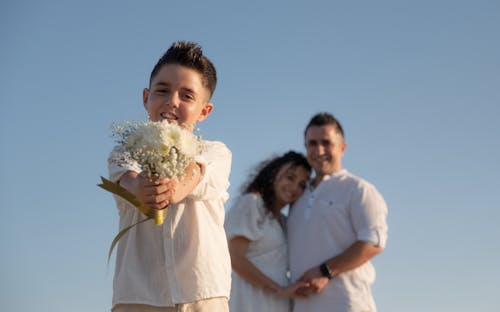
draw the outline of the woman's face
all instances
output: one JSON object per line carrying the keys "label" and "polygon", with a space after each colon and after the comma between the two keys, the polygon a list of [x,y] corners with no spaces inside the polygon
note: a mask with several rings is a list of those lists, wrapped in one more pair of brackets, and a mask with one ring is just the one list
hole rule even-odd
{"label": "woman's face", "polygon": [[282,208],[288,204],[295,202],[302,194],[305,188],[310,175],[310,172],[302,166],[293,166],[289,163],[282,166],[278,172],[276,178],[274,182],[274,187],[276,202],[276,207]]}

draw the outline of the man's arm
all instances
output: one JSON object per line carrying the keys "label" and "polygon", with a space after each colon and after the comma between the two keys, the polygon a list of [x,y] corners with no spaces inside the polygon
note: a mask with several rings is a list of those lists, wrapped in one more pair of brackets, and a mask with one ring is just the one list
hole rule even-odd
{"label": "man's arm", "polygon": [[362,265],[371,259],[378,254],[382,252],[383,248],[374,245],[363,241],[357,241],[353,244],[341,254],[326,261],[326,263],[330,269],[332,275],[335,276],[341,273],[352,270]]}
{"label": "man's arm", "polygon": [[[328,267],[333,278],[341,273],[352,270],[364,264],[378,254],[382,252],[383,248],[363,241],[356,241],[341,254],[324,261]],[[299,280],[301,281],[308,282],[311,286],[306,290],[303,291],[306,293],[318,293],[322,291],[328,282],[328,278],[323,275],[320,269],[320,263],[319,265],[310,269],[303,274]]]}
{"label": "man's arm", "polygon": [[[372,258],[383,251],[387,237],[387,226],[386,222],[387,212],[387,206],[381,195],[372,184],[361,182],[357,187],[351,198],[350,205],[350,216],[353,227],[356,234],[357,240],[342,253],[329,259],[325,259],[326,268],[322,270],[327,271],[334,277],[342,273],[355,269],[364,264]],[[312,286],[309,290],[316,293],[321,292],[328,282],[328,278],[323,276],[319,264],[305,272],[301,279],[309,280]]]}

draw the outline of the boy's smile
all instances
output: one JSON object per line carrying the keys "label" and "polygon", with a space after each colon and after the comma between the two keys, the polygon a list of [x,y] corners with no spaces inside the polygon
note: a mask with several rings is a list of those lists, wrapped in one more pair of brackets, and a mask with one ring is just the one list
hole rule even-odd
{"label": "boy's smile", "polygon": [[169,64],[162,67],[151,83],[150,89],[144,89],[143,94],[143,102],[151,121],[165,121],[175,123],[188,129],[193,130],[196,123],[202,121],[209,115],[213,108],[213,104],[209,102],[209,90],[203,85],[202,76],[194,70],[187,67],[176,64]]}

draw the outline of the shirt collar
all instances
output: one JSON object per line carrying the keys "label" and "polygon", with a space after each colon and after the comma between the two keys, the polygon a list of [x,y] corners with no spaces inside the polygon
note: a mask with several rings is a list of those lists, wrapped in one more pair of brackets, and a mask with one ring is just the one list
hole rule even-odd
{"label": "shirt collar", "polygon": [[[346,174],[347,172],[348,171],[344,168],[342,168],[342,169],[334,173],[324,175],[321,181],[316,187],[316,188],[320,186],[323,181],[326,181],[332,178],[333,177],[338,177]],[[312,191],[315,189],[312,185],[312,181],[314,180],[310,180],[308,184],[308,188],[311,192]]]}

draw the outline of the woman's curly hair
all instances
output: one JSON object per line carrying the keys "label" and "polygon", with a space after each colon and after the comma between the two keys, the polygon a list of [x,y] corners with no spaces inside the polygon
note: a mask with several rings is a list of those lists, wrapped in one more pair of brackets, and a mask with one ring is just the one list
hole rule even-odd
{"label": "woman's curly hair", "polygon": [[263,199],[266,209],[270,211],[274,205],[276,198],[274,187],[274,182],[279,171],[285,164],[290,164],[291,168],[300,166],[305,168],[309,172],[311,172],[311,168],[303,154],[293,151],[289,151],[282,155],[262,162],[257,166],[256,173],[250,176],[248,184],[247,182],[242,189],[244,193],[259,193]]}

